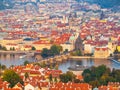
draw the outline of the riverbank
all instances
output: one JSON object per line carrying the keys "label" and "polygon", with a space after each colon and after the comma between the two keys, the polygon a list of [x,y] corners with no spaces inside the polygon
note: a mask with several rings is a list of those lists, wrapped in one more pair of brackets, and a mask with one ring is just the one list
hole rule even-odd
{"label": "riverbank", "polygon": [[114,59],[110,59],[110,60],[115,62],[116,63],[120,64],[120,61]]}
{"label": "riverbank", "polygon": [[6,51],[0,50],[0,53],[3,54],[22,54],[31,53],[35,53],[35,51]]}
{"label": "riverbank", "polygon": [[70,56],[69,59],[110,59],[110,57],[100,57],[88,56]]}

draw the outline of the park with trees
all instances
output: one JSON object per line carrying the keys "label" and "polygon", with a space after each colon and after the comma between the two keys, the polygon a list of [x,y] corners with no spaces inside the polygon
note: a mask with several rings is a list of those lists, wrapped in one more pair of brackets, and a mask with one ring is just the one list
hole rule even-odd
{"label": "park with trees", "polygon": [[82,75],[84,78],[84,82],[89,83],[91,85],[92,85],[93,88],[96,87],[103,85],[107,85],[109,81],[110,82],[120,82],[120,70],[116,69],[112,69],[112,70],[104,65],[101,65],[97,67],[93,66],[89,69],[85,69],[82,74]]}
{"label": "park with trees", "polygon": [[43,49],[41,53],[41,56],[44,58],[52,56],[59,55],[60,53],[61,51],[62,53],[62,46],[56,45],[52,45],[50,49],[44,48]]}
{"label": "park with trees", "polygon": [[23,85],[23,81],[17,73],[12,70],[8,69],[6,70],[5,70],[3,74],[3,79],[2,77],[3,80],[8,82],[9,83],[11,84],[8,86],[12,88],[13,87],[19,82]]}

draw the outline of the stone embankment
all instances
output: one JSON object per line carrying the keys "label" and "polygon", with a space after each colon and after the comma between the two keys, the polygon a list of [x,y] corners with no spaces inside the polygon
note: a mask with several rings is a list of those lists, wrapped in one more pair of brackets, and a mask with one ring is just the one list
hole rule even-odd
{"label": "stone embankment", "polygon": [[100,57],[88,56],[70,56],[69,59],[109,59],[111,57]]}

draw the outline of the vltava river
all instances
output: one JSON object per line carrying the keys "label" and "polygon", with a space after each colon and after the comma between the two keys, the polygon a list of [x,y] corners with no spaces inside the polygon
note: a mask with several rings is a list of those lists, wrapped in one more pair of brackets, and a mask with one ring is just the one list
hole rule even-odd
{"label": "vltava river", "polygon": [[7,65],[5,66],[10,67],[12,65],[20,65],[24,64],[24,60],[25,62],[26,60],[30,62],[33,62],[34,60],[35,59],[29,56],[24,57],[26,58],[21,58],[19,57],[24,55],[22,54],[0,54],[0,63],[3,65]]}
{"label": "vltava river", "polygon": [[[59,69],[63,71],[64,72],[68,71],[68,67],[73,66],[71,65],[76,65],[91,66],[98,66],[103,64],[106,65],[106,66],[111,68],[112,70],[112,68],[119,69],[120,69],[120,63],[117,63],[113,61],[105,59],[81,59],[77,60],[69,60],[60,64],[59,67]],[[29,56],[28,58],[28,56],[24,58],[20,59],[22,58],[19,57],[23,55],[19,54],[14,54],[16,55],[10,54],[5,55],[7,54],[0,54],[0,63],[7,66],[8,67],[10,67],[12,65],[22,65],[26,60],[30,62],[34,62],[36,60],[34,58]]]}
{"label": "vltava river", "polygon": [[116,69],[120,69],[120,63],[115,62],[111,60],[103,59],[80,59],[78,60],[69,60],[66,62],[60,64],[59,69],[63,71],[64,72],[68,71],[68,67],[69,67],[73,65],[77,65],[90,66],[88,67],[93,66],[98,66],[103,64],[112,69],[115,68]]}

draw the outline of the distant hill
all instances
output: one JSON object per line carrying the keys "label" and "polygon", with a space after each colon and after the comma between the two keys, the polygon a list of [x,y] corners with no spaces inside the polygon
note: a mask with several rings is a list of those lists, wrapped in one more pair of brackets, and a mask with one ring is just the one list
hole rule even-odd
{"label": "distant hill", "polygon": [[[13,8],[15,4],[25,5],[29,3],[33,4],[35,6],[36,5],[37,8],[37,3],[40,3],[40,0],[25,0],[25,2],[22,2],[22,0],[0,0],[0,10],[4,10],[4,9],[10,9],[10,8]],[[75,0],[75,1],[77,1],[77,2],[88,2],[92,4],[97,4],[100,5],[102,8],[112,8],[112,7],[117,7],[117,6],[120,6],[120,0]],[[49,1],[49,0],[46,0],[46,1]],[[62,1],[62,0],[59,0]],[[64,0],[63,0],[64,1]],[[74,0],[73,1],[74,1]]]}
{"label": "distant hill", "polygon": [[0,10],[10,9],[13,8],[15,4],[19,4],[20,6],[23,5],[27,5],[31,3],[37,10],[37,3],[41,2],[38,0],[34,0],[34,3],[32,0],[28,0],[24,2],[21,0],[0,0]]}
{"label": "distant hill", "polygon": [[0,10],[9,9],[13,7],[14,5],[15,4],[10,1],[12,0],[0,0]]}
{"label": "distant hill", "polygon": [[101,6],[103,8],[110,8],[118,6],[120,6],[120,0],[75,0],[78,2],[83,2],[81,1],[85,2],[84,1],[94,4],[97,4]]}

